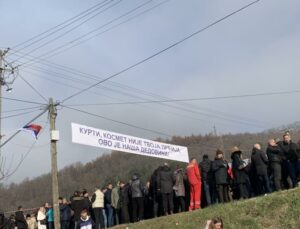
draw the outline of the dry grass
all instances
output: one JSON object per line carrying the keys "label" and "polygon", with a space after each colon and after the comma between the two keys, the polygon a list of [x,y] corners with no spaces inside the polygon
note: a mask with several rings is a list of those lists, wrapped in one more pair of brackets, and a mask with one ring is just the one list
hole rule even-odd
{"label": "dry grass", "polygon": [[122,225],[114,228],[123,229],[172,229],[176,228],[199,229],[203,229],[207,219],[210,219],[214,217],[220,217],[223,219],[226,229],[258,229],[262,228],[277,229],[300,229],[300,189],[295,189],[293,190],[283,191],[266,196],[222,205],[216,205],[205,209],[192,212],[183,213],[170,216],[147,220],[134,224]]}

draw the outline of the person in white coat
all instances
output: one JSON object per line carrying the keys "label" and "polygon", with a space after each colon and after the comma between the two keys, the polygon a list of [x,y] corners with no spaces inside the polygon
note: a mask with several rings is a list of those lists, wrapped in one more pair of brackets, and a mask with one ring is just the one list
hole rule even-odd
{"label": "person in white coat", "polygon": [[47,229],[46,215],[46,211],[44,207],[40,207],[40,208],[37,215],[38,227],[38,229]]}

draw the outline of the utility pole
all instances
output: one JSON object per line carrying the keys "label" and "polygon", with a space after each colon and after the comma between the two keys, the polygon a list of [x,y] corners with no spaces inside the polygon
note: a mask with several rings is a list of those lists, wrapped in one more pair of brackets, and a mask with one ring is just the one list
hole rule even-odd
{"label": "utility pole", "polygon": [[[0,50],[0,82],[1,80],[0,85],[0,144],[1,146],[2,136],[2,115],[1,117],[2,111],[2,85],[4,80],[3,77],[3,69],[4,71],[3,64],[3,52],[4,51]],[[0,157],[1,155],[1,147],[0,149]]]}
{"label": "utility pole", "polygon": [[58,198],[59,198],[58,179],[57,155],[57,146],[56,144],[59,139],[59,133],[56,129],[55,124],[56,124],[57,110],[52,98],[50,98],[49,101],[49,111],[50,125],[51,145],[51,161],[52,181],[52,195],[54,215],[54,225],[55,229],[60,229],[60,212]]}
{"label": "utility pole", "polygon": [[[2,100],[3,86],[7,86],[7,90],[5,91],[11,92],[12,89],[10,85],[13,84],[14,80],[16,79],[15,72],[16,68],[15,68],[11,66],[7,67],[4,63],[4,57],[9,51],[9,49],[5,49],[7,50],[0,50],[0,144],[1,146],[2,136],[3,138],[2,131],[2,120],[1,122],[2,116]],[[10,82],[9,79],[11,77],[6,78],[5,75],[8,71],[11,75],[13,79]],[[0,156],[1,154],[1,147],[0,149]]]}

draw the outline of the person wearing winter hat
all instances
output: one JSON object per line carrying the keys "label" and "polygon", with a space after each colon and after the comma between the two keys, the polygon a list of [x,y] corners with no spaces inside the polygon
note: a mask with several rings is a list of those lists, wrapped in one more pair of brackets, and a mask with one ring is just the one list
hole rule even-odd
{"label": "person wearing winter hat", "polygon": [[129,190],[131,194],[132,212],[133,223],[144,219],[144,199],[143,186],[137,174],[134,174],[131,181]]}
{"label": "person wearing winter hat", "polygon": [[241,199],[245,199],[249,197],[248,189],[247,186],[249,183],[250,182],[248,174],[245,168],[247,167],[247,165],[244,160],[243,162],[242,155],[242,151],[236,146],[234,146],[231,151],[232,167],[233,172],[235,181],[236,185],[237,183],[239,193],[238,194],[238,198]]}

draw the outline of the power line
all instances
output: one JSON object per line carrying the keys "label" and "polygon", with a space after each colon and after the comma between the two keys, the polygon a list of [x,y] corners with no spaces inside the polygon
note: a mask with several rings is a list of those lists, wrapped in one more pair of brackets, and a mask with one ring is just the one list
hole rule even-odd
{"label": "power line", "polygon": [[35,106],[33,107],[20,108],[16,109],[2,111],[2,113],[10,113],[18,111],[32,110],[36,108],[42,108],[42,106]]}
{"label": "power line", "polygon": [[[85,23],[94,18],[100,14],[104,12],[118,4],[123,0],[118,0],[117,2],[109,6],[103,10],[99,12],[98,12],[85,20],[79,24],[75,26],[61,34],[55,37],[50,40],[45,42],[37,47],[31,50],[27,53],[12,62],[13,63],[21,59],[25,56],[30,53],[32,53],[40,49],[64,36],[69,33],[73,31]],[[111,2],[113,1],[115,0],[111,0]],[[105,5],[106,4],[102,5],[105,6]]]}
{"label": "power line", "polygon": [[262,93],[250,94],[235,95],[223,96],[210,97],[194,98],[179,99],[159,100],[139,101],[124,102],[104,103],[84,104],[68,104],[67,106],[73,107],[80,106],[100,106],[121,105],[139,104],[158,103],[170,103],[177,102],[198,101],[210,100],[229,99],[235,99],[239,98],[256,97],[267,96],[280,95],[291,94],[300,93],[300,90],[291,90],[291,91],[271,92]]}
{"label": "power line", "polygon": [[[150,92],[140,89],[138,89],[128,85],[122,84],[112,81],[108,82],[111,86],[120,88],[126,90],[126,92],[122,92],[118,90],[102,86],[102,88],[110,91],[114,91],[121,94],[132,97],[140,99],[140,98],[146,100],[140,96],[137,96],[128,92],[135,91],[146,96],[155,97],[166,100],[171,98],[166,97]],[[72,76],[78,76],[84,78],[91,79],[96,81],[99,79],[96,75],[88,74],[90,73],[85,73],[77,69],[72,68],[58,64],[46,60],[42,60],[46,63],[41,63],[54,68],[72,74]],[[50,75],[53,77],[63,78],[72,81],[71,76],[46,69],[39,67],[27,66],[25,67],[37,71],[42,72]],[[242,119],[253,122],[257,123],[261,121],[251,119],[230,114],[226,114],[226,113],[214,110],[208,109],[206,107],[206,110],[215,114],[217,113],[223,116],[233,117],[238,119]],[[67,84],[50,79],[46,78],[46,80],[68,87],[81,90],[82,88],[75,87]],[[194,108],[198,110],[198,109],[202,110],[204,109],[197,106],[185,103],[184,105],[179,102],[180,105],[189,106]],[[114,99],[120,99],[109,96],[105,94],[101,94],[94,92],[92,93]],[[31,75],[35,73],[29,72]],[[146,101],[150,101],[147,98]],[[87,83],[84,81],[80,81],[82,82]],[[68,76],[66,77],[63,76]]]}
{"label": "power line", "polygon": [[124,125],[137,129],[153,133],[169,137],[173,137],[171,135],[161,132],[154,130],[153,130],[146,128],[140,127],[133,124],[128,123],[116,120],[109,118],[96,114],[86,111],[75,108],[70,107],[63,105],[60,104],[60,106],[64,107],[71,110],[86,114],[92,116],[107,120],[113,122]]}
{"label": "power line", "polygon": [[6,100],[19,102],[32,104],[43,105],[48,105],[46,104],[45,104],[33,101],[26,100],[20,99],[11,98],[5,97],[0,97],[1,100],[1,98]]}
{"label": "power line", "polygon": [[[65,68],[71,68],[61,65],[57,64],[41,58],[41,56],[37,57],[27,54],[26,56],[24,52],[20,52],[20,50],[14,50],[13,54],[22,57],[29,59],[29,61],[21,64],[23,67],[29,63],[31,63],[30,65],[37,63],[46,64],[42,62],[46,62],[51,65],[55,65],[56,67]],[[152,10],[169,1],[171,0],[166,0],[162,2],[134,16],[129,18],[124,21],[113,26],[105,30],[100,33],[95,34],[94,36],[87,39],[79,43],[77,43],[73,46],[76,46],[83,42],[85,42],[96,36],[98,36],[115,28],[127,22]],[[139,8],[144,5],[148,4],[151,1],[149,1],[120,16],[90,32],[87,35],[98,30],[106,25],[110,24],[124,16],[125,16]],[[68,43],[70,44],[76,41],[74,40],[71,41],[61,46],[62,48],[66,46]],[[48,58],[67,50],[63,50],[59,52],[47,57]],[[49,55],[48,54],[53,51],[49,51],[44,55]],[[68,48],[67,49],[74,47],[72,46]],[[57,49],[61,47],[58,47],[54,49]],[[81,38],[85,36],[84,34]],[[19,55],[16,53],[20,53]],[[75,71],[78,72],[78,70]],[[27,58],[30,57],[32,58]],[[38,60],[40,61],[35,61]]]}
{"label": "power line", "polygon": [[[189,116],[174,112],[158,109],[156,108],[157,111],[161,111],[161,112],[170,114],[183,117],[186,118],[195,120],[200,121],[206,124],[207,122],[207,120],[201,119],[197,117],[195,117]],[[67,84],[51,79],[47,78],[44,78],[44,79],[57,84],[60,85],[62,85],[71,88],[76,89],[80,89],[82,88],[77,87]],[[101,94],[93,91],[89,91],[89,93],[92,93],[99,96],[103,96],[109,98],[117,100],[121,100],[122,102],[122,99],[117,98],[109,96],[105,94]],[[181,111],[182,111],[182,108],[179,108],[174,106],[163,104],[159,104],[161,105],[165,105],[172,108],[177,109]],[[147,108],[153,110],[152,108],[145,106],[142,105],[144,104],[139,104]],[[33,74],[29,72],[30,74],[35,75]],[[27,72],[29,71],[24,71]],[[53,74],[52,76],[54,76]]]}
{"label": "power line", "polygon": [[[203,115],[208,115],[206,114],[200,113]],[[224,120],[229,120],[227,119],[226,119]],[[230,121],[232,121],[231,119]],[[219,118],[219,117],[218,116],[218,118]],[[223,119],[224,119],[224,118],[223,117]]]}
{"label": "power line", "polygon": [[[82,72],[79,70],[68,67],[44,60],[43,61],[47,62],[45,63],[41,63],[43,64],[51,66],[51,68],[55,68],[72,74],[72,76],[74,75],[89,79],[91,79],[97,81],[98,77],[94,75]],[[149,92],[144,90],[138,89],[128,85],[121,84],[116,82],[111,81],[107,83],[111,85],[112,86],[117,87],[123,89],[127,91],[135,91],[147,96],[156,97],[160,99],[168,99],[170,98],[166,97]],[[66,78],[65,78],[66,74],[59,73],[43,69],[43,68],[39,67],[35,67],[35,68],[27,66],[25,67],[30,68],[36,71],[40,71],[50,75],[51,72],[51,76],[62,78],[63,78],[70,80],[72,79]],[[236,116],[231,114],[227,114],[219,111],[209,109],[209,110],[205,109],[208,111],[214,113],[218,113],[223,116],[228,116],[240,119],[246,119],[251,122],[254,121],[248,118]],[[136,96],[127,92],[122,92],[114,89],[114,91],[118,93],[124,94],[124,95],[137,98],[143,98],[139,96]],[[62,83],[53,80],[47,79],[47,80],[70,87],[76,89],[80,89],[76,87],[75,87]],[[185,103],[184,105],[186,106],[195,107],[194,109],[198,109],[203,110],[203,108],[200,108],[194,105],[194,106],[190,104]],[[103,94],[102,95],[103,96],[115,99],[117,99]],[[113,89],[109,88],[106,88],[102,86],[105,89],[109,89],[107,90],[112,91]],[[255,124],[261,121],[254,120]],[[99,93],[94,92],[92,93],[100,95]],[[146,100],[149,101],[149,99]]]}
{"label": "power line", "polygon": [[140,65],[157,56],[178,45],[189,39],[206,30],[213,26],[230,17],[255,4],[259,2],[261,0],[257,0],[227,15],[208,25],[180,40],[167,47],[136,63],[114,74],[84,89],[69,96],[62,100],[62,103],[83,93],[100,84],[118,76],[123,73],[135,67]]}
{"label": "power line", "polygon": [[37,94],[47,103],[47,101],[46,97],[41,94],[30,82],[20,75],[19,76],[32,90]]}
{"label": "power line", "polygon": [[[223,120],[233,123],[239,123],[245,125],[249,125],[251,126],[262,127],[256,123],[258,122],[252,123],[248,121],[242,121],[235,119],[223,117],[225,115],[220,114],[219,115],[217,111],[212,112],[212,114],[205,113],[197,111],[183,107],[179,107],[174,105],[162,103],[159,103],[159,105],[167,106],[168,107],[182,111],[208,117],[212,117]],[[151,101],[152,100],[142,98],[142,97],[131,94],[126,92],[122,92],[115,90],[116,92],[124,94],[124,95],[140,99],[143,99],[147,101]],[[81,88],[76,87],[56,81],[52,79],[45,78],[45,79],[58,84],[66,86],[72,88],[79,89]],[[107,95],[98,93],[93,91],[88,91],[91,93],[98,95],[104,96],[109,98],[118,99]],[[104,89],[108,89],[106,90],[110,91],[113,89],[102,86],[103,88]],[[56,75],[52,73],[51,76],[57,77],[61,78],[63,76],[56,76]],[[86,81],[78,80],[81,84],[83,83],[87,83]],[[173,113],[171,111],[171,114],[182,116],[181,114]],[[197,118],[197,121],[201,119]],[[73,80],[69,79],[67,79],[71,81]],[[203,120],[201,120],[201,121],[205,121]],[[99,87],[98,85],[97,88]],[[141,105],[143,104],[138,104]],[[194,119],[196,118],[191,118]]]}
{"label": "power line", "polygon": [[[16,49],[21,46],[34,40],[44,35],[46,35],[45,36],[36,41],[33,42],[29,44],[29,45],[19,49],[16,52],[28,47],[28,46],[40,41],[40,39],[42,39],[46,38],[54,33],[58,32],[63,29],[77,21],[85,17],[96,10],[100,9],[98,7],[102,5],[105,2],[109,0],[105,0],[89,8],[70,18],[55,26],[50,28],[43,32],[32,37],[27,40],[16,45],[12,47],[12,49]],[[49,34],[48,33],[52,31],[53,30],[55,31]],[[58,28],[61,26],[62,26],[64,27]],[[65,24],[68,24],[64,26],[63,25]]]}
{"label": "power line", "polygon": [[14,117],[17,117],[33,113],[42,110],[40,109],[35,109],[35,110],[24,112],[16,114],[5,116],[4,116],[0,118],[1,120]]}
{"label": "power line", "polygon": [[[42,58],[49,58],[57,55],[68,50],[81,44],[97,36],[99,36],[120,26],[156,8],[166,3],[171,0],[166,0],[162,2],[131,17],[105,30],[95,34],[91,36],[84,40],[80,40],[94,33],[108,25],[132,13],[137,10],[153,1],[154,0],[150,0],[123,14],[122,15],[115,18],[110,21],[91,31],[74,39],[43,54],[36,58],[34,58],[24,64],[26,65],[31,64],[31,62],[35,63],[34,62],[38,63],[41,61],[37,61],[35,60],[40,60]],[[72,46],[67,46],[70,45]]]}
{"label": "power line", "polygon": [[[63,46],[58,47],[53,50],[42,55],[43,57],[50,58],[77,46],[90,40],[114,29],[136,18],[164,4],[171,0],[167,0],[158,4],[131,17],[105,30],[95,34],[91,36],[86,39],[80,41],[80,40],[76,43],[68,47],[65,47],[65,45],[71,44],[75,42],[75,40],[71,41],[72,42],[67,43]],[[81,39],[96,31],[91,31],[90,33],[86,34],[79,39]],[[53,54],[50,53],[54,52]],[[57,52],[54,51],[58,51],[57,50],[59,51]],[[61,50],[58,49],[63,49]]]}

